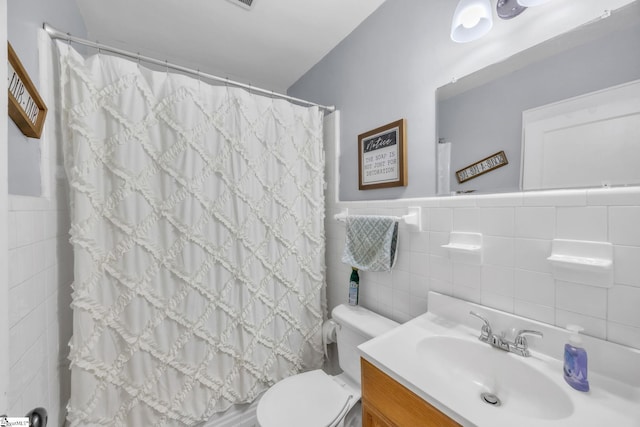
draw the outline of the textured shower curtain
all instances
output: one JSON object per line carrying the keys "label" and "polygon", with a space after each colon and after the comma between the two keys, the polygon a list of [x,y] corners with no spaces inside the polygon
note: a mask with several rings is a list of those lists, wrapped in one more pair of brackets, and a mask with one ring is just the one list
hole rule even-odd
{"label": "textured shower curtain", "polygon": [[324,229],[322,115],[317,108],[303,108],[281,100],[255,96],[237,88],[215,87],[185,76],[147,70],[131,61],[99,54],[84,58],[65,43],[58,43],[60,58],[64,162],[69,181],[75,268],[73,300],[73,331],[70,354],[72,376],[68,420],[71,426],[137,426],[194,425],[237,403],[250,402],[270,385],[291,374],[322,366],[321,326],[324,308]]}

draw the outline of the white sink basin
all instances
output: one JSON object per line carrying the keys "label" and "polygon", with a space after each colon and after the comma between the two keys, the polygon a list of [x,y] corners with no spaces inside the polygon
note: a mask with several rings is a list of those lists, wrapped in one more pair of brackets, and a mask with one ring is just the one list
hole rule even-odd
{"label": "white sink basin", "polygon": [[[565,391],[543,374],[522,361],[520,356],[496,349],[485,343],[447,336],[433,336],[422,339],[417,345],[417,353],[429,375],[450,385],[459,394],[463,394],[473,405],[478,403],[493,406],[497,416],[508,416],[507,412],[522,417],[542,419],[561,419],[570,416],[574,410],[573,403]],[[497,406],[482,400],[482,393],[497,396],[500,402]],[[492,400],[492,396],[487,397]]]}
{"label": "white sink basin", "polygon": [[[585,393],[573,389],[563,379],[562,351],[568,335],[565,330],[447,296],[431,292],[429,296],[429,311],[394,329],[359,346],[362,356],[420,397],[464,427],[640,427],[640,350],[628,348],[587,336],[582,338],[589,353],[589,378],[591,390]],[[497,349],[478,340],[480,323],[469,315],[470,310],[485,313],[497,331],[505,331],[511,338],[518,329],[534,329],[544,333],[544,338],[535,338],[530,341],[531,357],[524,357]],[[501,401],[499,406],[488,403],[480,397],[484,393],[493,394]]]}

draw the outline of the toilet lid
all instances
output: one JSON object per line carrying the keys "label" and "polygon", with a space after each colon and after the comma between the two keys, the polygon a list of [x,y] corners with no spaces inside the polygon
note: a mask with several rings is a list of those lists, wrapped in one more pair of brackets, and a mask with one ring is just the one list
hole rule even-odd
{"label": "toilet lid", "polygon": [[313,427],[326,427],[334,425],[347,410],[352,407],[356,398],[347,387],[342,387],[322,370],[315,370],[287,378],[277,383],[264,394],[257,407],[257,416],[259,424],[263,427],[298,427],[302,426]]}

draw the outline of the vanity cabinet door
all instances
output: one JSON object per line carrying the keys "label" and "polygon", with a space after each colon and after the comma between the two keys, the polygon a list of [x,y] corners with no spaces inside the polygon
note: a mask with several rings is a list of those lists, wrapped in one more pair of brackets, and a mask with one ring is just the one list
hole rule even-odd
{"label": "vanity cabinet door", "polygon": [[362,408],[362,427],[394,427],[394,425],[387,420],[373,408],[363,403]]}
{"label": "vanity cabinet door", "polygon": [[361,359],[362,377],[362,393],[363,427],[457,427],[461,426],[418,396],[391,378],[366,360]]}

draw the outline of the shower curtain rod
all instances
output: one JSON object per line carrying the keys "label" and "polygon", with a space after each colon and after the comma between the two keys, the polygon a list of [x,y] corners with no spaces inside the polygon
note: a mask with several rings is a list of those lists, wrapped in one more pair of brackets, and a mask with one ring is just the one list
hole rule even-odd
{"label": "shower curtain rod", "polygon": [[43,23],[43,29],[49,34],[51,38],[64,40],[97,49],[117,54],[123,56],[172,69],[198,76],[199,78],[203,78],[246,89],[251,92],[255,92],[272,97],[276,97],[307,106],[315,106],[332,113],[336,110],[335,106],[326,106],[264,89],[217,76],[168,62],[160,60],[110,46],[73,36],[57,29],[46,23]]}

